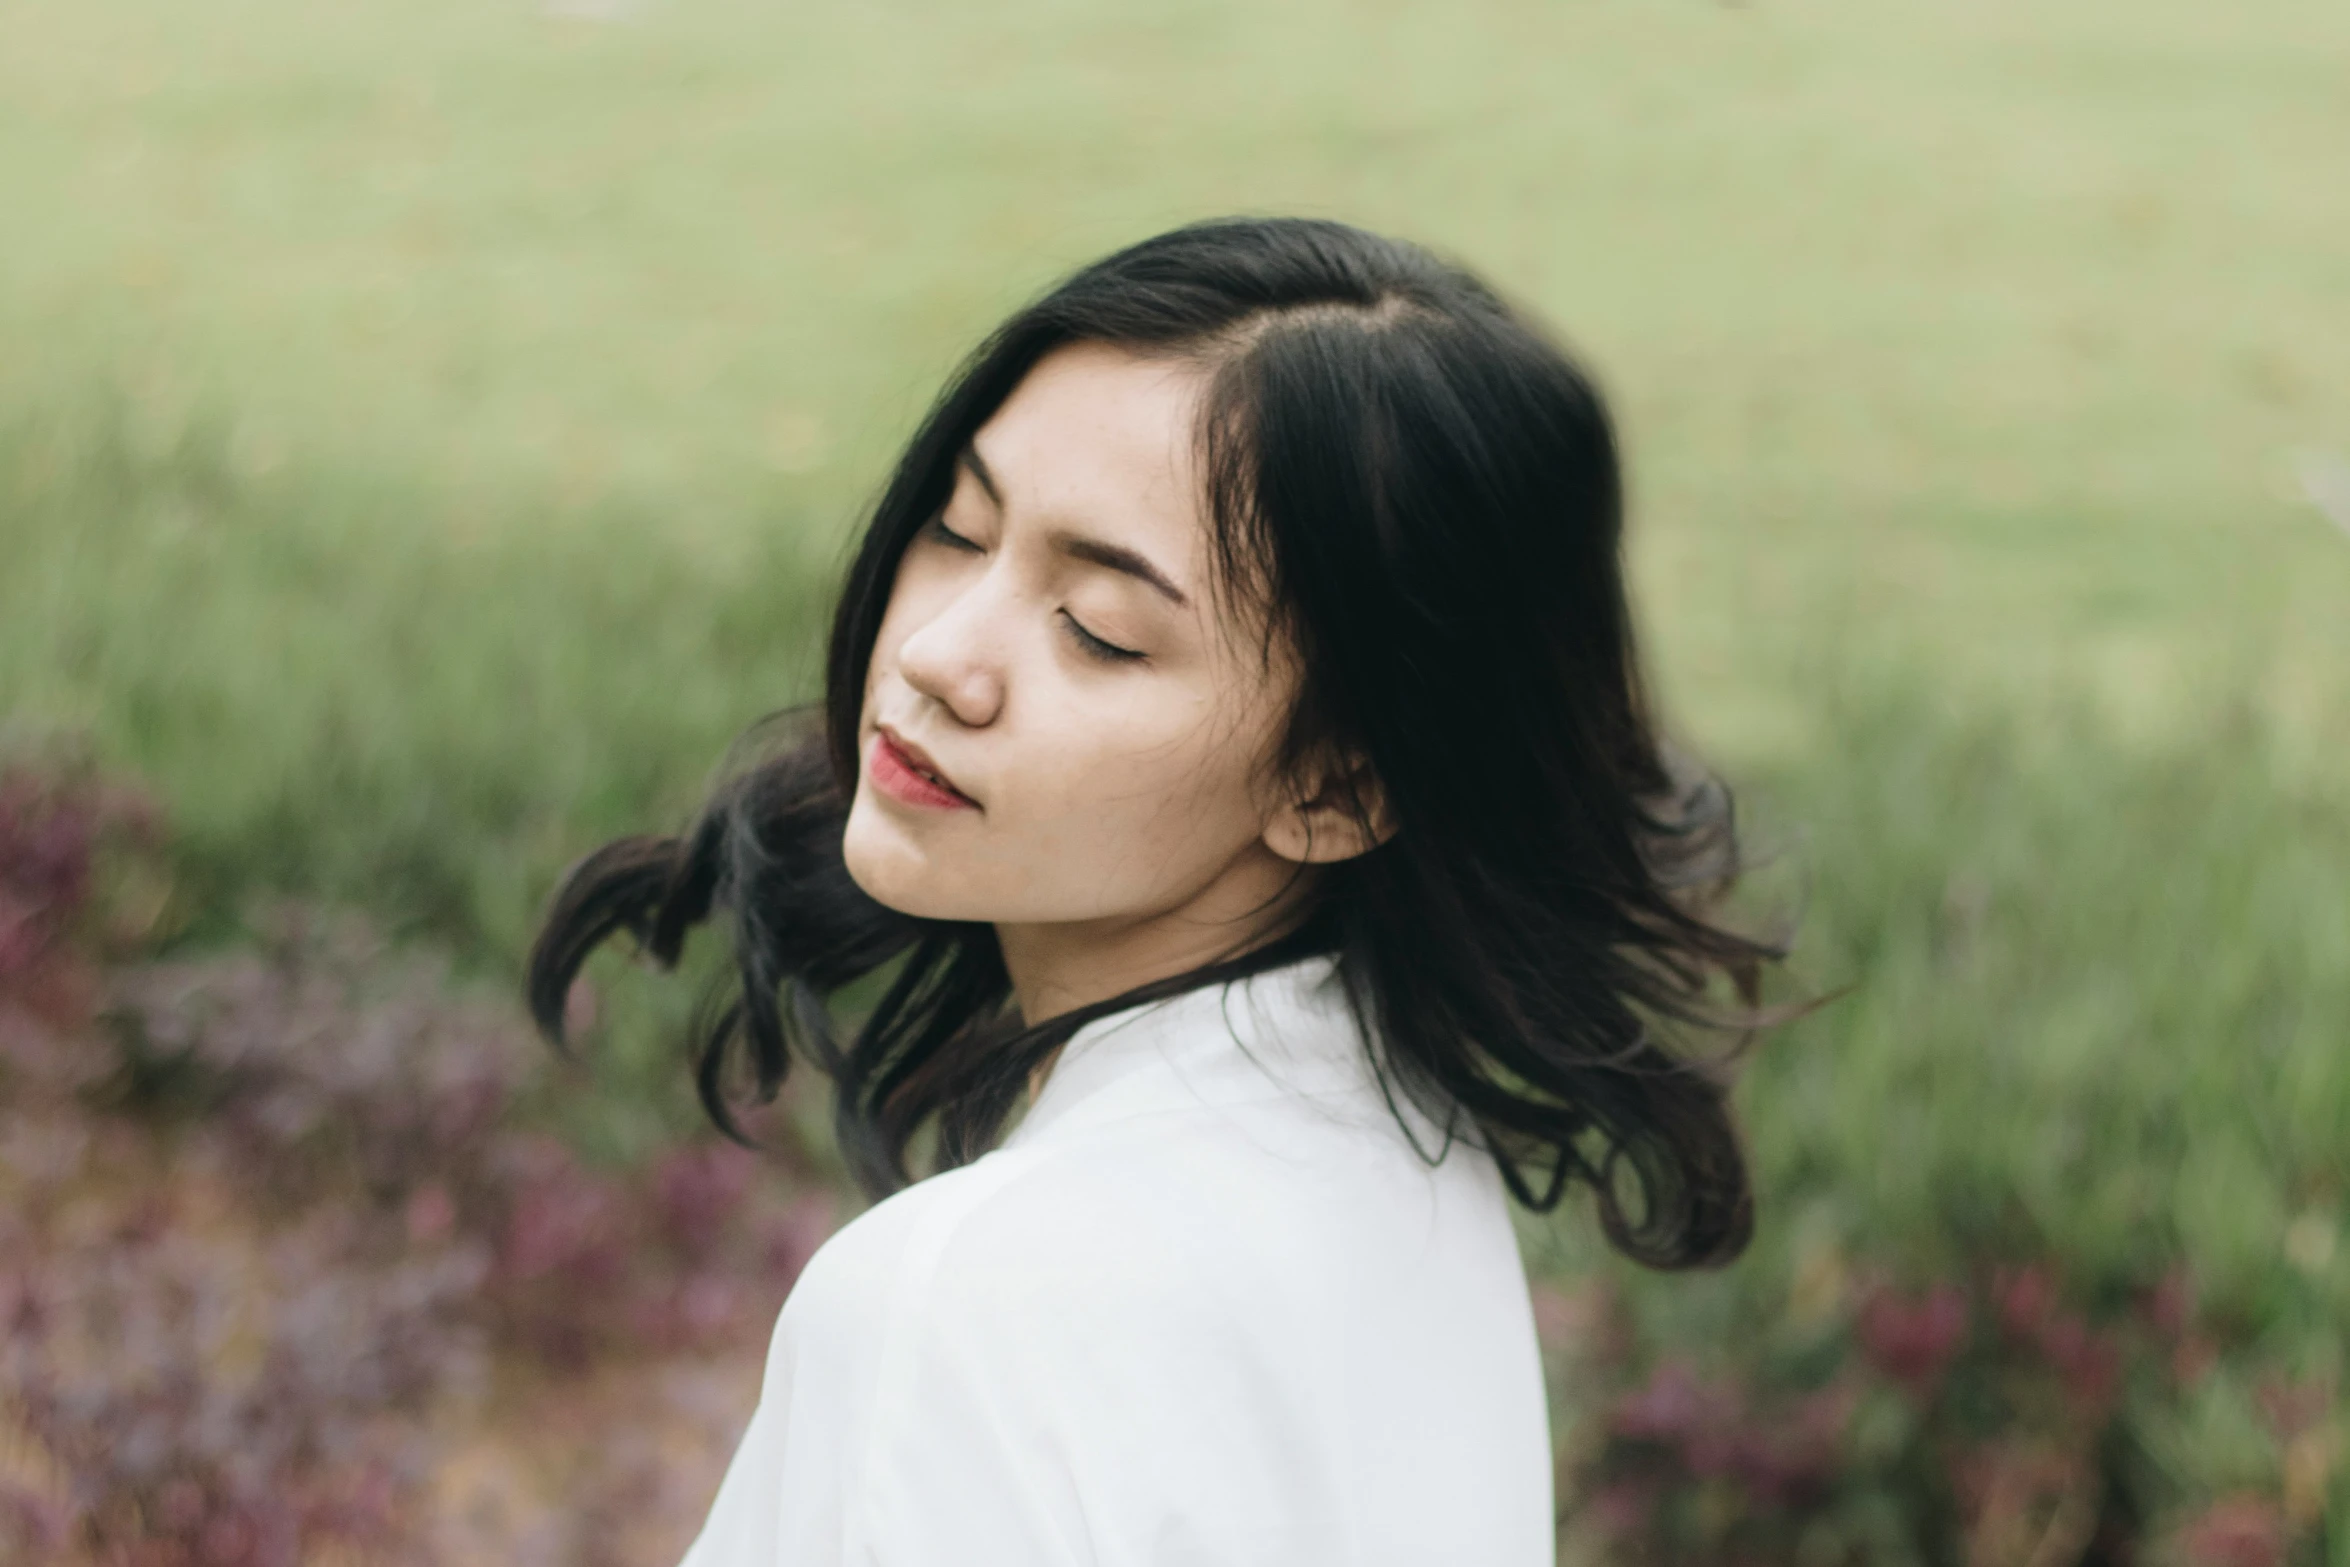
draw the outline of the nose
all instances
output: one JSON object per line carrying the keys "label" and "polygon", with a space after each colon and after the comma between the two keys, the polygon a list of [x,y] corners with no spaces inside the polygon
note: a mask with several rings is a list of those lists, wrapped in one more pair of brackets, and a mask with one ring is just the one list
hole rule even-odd
{"label": "nose", "polygon": [[961,724],[980,728],[994,721],[1002,709],[1005,690],[1004,674],[993,623],[998,620],[992,594],[983,576],[939,605],[935,613],[909,633],[900,645],[897,662],[900,674],[912,688],[942,705]]}

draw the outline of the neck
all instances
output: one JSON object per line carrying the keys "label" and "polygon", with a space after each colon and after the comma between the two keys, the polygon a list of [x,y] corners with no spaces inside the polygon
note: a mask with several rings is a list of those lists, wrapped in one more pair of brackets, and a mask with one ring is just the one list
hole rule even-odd
{"label": "neck", "polygon": [[1230,867],[1211,885],[1173,909],[1126,918],[1037,924],[998,924],[996,928],[1005,966],[1024,1023],[1034,1025],[1147,984],[1251,951],[1286,931],[1311,890],[1313,874],[1264,850],[1259,856]]}

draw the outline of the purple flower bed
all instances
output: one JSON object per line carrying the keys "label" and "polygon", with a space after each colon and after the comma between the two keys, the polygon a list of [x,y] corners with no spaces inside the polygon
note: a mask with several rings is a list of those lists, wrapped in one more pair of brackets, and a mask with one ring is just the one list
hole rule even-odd
{"label": "purple flower bed", "polygon": [[[101,859],[137,856],[159,833],[153,812],[76,776],[0,776],[0,1406],[22,1458],[0,1465],[0,1546],[25,1556],[197,1567],[292,1565],[338,1545],[387,1560],[455,1560],[445,1508],[452,1433],[497,1421],[501,1407],[618,1370],[634,1376],[732,1358],[743,1385],[784,1292],[835,1221],[831,1193],[729,1144],[675,1147],[637,1170],[595,1171],[519,1113],[544,1054],[512,1006],[464,996],[433,966],[388,952],[357,923],[286,910],[253,948],[193,961],[142,963],[109,946]],[[594,1506],[575,1503],[488,1540],[497,1560],[621,1561],[611,1508],[669,1484],[672,1537],[712,1479],[676,1456],[590,1441],[605,1453]],[[703,1417],[722,1458],[731,1409]]]}
{"label": "purple flower bed", "polygon": [[1726,1564],[1933,1562],[1996,1564],[2174,1563],[2179,1567],[2267,1567],[2326,1562],[2328,1490],[2339,1455],[2331,1378],[2258,1382],[2250,1468],[2265,1481],[2209,1493],[2206,1477],[2172,1472],[2144,1438],[2192,1412],[2231,1347],[2226,1328],[2199,1313],[2190,1275],[2175,1268],[2134,1298],[2092,1312],[2069,1298],[2056,1265],[2034,1263],[1906,1289],[1879,1278],[1848,1285],[1842,1300],[1787,1341],[1712,1355],[1703,1371],[1687,1346],[1645,1341],[1608,1285],[1538,1293],[1539,1317],[1565,1399],[1581,1406],[1560,1474],[1569,1541],[1602,1560]]}

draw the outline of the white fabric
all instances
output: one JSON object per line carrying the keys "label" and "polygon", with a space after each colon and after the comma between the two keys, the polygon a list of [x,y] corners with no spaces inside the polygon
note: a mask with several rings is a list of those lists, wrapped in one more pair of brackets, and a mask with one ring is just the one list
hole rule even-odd
{"label": "white fabric", "polygon": [[[1071,1038],[1032,1109],[998,1150],[881,1201],[826,1242],[798,1281],[778,1319],[758,1408],[684,1567],[1431,1567],[1545,1567],[1554,1561],[1550,1438],[1527,1284],[1498,1173],[1469,1130],[1433,1169],[1408,1144],[1371,1072],[1328,957],[1097,1019]],[[1407,1106],[1421,1147],[1435,1153],[1443,1138]]]}

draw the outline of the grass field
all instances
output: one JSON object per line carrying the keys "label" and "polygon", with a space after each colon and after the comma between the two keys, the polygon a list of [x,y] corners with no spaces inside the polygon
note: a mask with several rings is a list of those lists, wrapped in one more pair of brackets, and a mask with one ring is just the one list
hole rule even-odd
{"label": "grass field", "polygon": [[1809,905],[1801,979],[1856,992],[1769,1047],[1746,1094],[1772,1202],[1754,1267],[1650,1299],[1696,1343],[1754,1317],[1827,1237],[1926,1267],[1977,1244],[2055,1247],[2095,1280],[2180,1252],[2277,1366],[2335,1366],[2350,1284],[2350,869],[2350,538],[2301,493],[2305,462],[2350,453],[2350,9],[2316,0],[1881,6],[1849,1],[1184,4],[1144,12],[1067,0],[772,7],[742,0],[15,2],[0,31],[0,716],[24,731],[78,730],[172,804],[184,842],[179,918],[217,933],[255,891],[321,892],[507,973],[553,872],[599,837],[682,812],[731,733],[806,691],[826,575],[884,462],[947,367],[1005,309],[1074,261],[1179,219],[1231,210],[1331,213],[1414,235],[1471,262],[1556,321],[1614,393],[1635,477],[1637,582],[1672,714],[1748,793]]}
{"label": "grass field", "polygon": [[[2350,19],[2330,5],[2069,4],[2003,18],[1969,7],[1555,5],[1184,7],[1146,19],[1085,5],[770,7],[670,0],[611,11],[506,4],[174,6],[19,4],[0,17],[0,173],[13,217],[0,268],[0,424],[9,438],[3,695],[17,714],[95,725],[121,759],[162,775],[220,861],[370,889],[434,819],[496,905],[517,861],[695,777],[736,720],[793,692],[809,599],[885,458],[944,369],[999,312],[1066,264],[1174,219],[1233,209],[1335,212],[1417,235],[1472,260],[1560,323],[1617,393],[1637,482],[1639,572],[1669,693],[1700,743],[1731,761],[1818,746],[1820,663],[1907,656],[1953,701],[2083,690],[2126,734],[2191,726],[2206,703],[2244,691],[2285,718],[2322,779],[2350,662],[2350,548],[2294,491],[2298,454],[2350,448],[2350,183],[2340,179]],[[339,850],[253,858],[293,802]],[[514,847],[521,816],[551,811],[535,849]]]}

